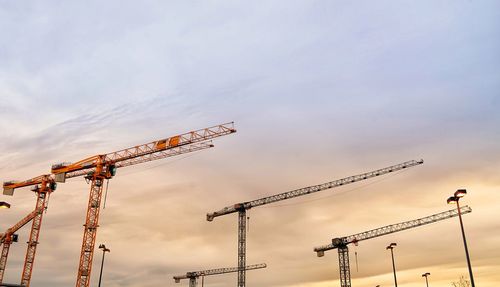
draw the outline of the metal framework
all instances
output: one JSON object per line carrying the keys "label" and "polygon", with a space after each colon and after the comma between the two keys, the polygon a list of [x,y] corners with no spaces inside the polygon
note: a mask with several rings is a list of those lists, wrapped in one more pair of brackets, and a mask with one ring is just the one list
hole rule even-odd
{"label": "metal framework", "polygon": [[340,276],[341,286],[347,286],[348,282],[350,282],[350,274],[349,269],[350,271],[349,258],[349,252],[347,246],[343,247],[339,247],[338,250],[338,256],[340,269],[339,270],[340,272]]}
{"label": "metal framework", "polygon": [[[222,268],[199,271],[188,272],[184,275],[174,276],[175,283],[180,283],[180,280],[185,279],[189,279],[189,287],[195,287],[197,284],[197,279],[200,277],[230,273],[237,272],[241,269],[238,267],[231,267],[229,268]],[[251,270],[265,268],[268,266],[264,263],[259,264],[251,265],[244,267],[245,271],[247,270]]]}
{"label": "metal framework", "polygon": [[[76,284],[77,287],[89,287],[92,262],[98,225],[100,208],[104,181],[112,178],[115,174],[117,168],[129,166],[197,151],[213,147],[211,139],[236,132],[233,121],[231,122],[182,134],[102,155],[97,155],[72,163],[60,163],[52,166],[50,179],[56,182],[64,182],[69,178],[84,176],[87,181],[91,183],[90,192],[82,242],[81,253]],[[15,188],[39,184],[41,176],[22,182],[4,182],[4,194],[12,195]]]}
{"label": "metal framework", "polygon": [[0,234],[0,241],[3,245],[0,260],[0,284],[2,284],[4,274],[7,262],[8,255],[11,243],[13,242],[13,234],[32,220],[41,213],[43,212],[43,207],[38,207],[30,213],[9,229],[4,233]]}
{"label": "metal framework", "polygon": [[[356,244],[360,241],[369,239],[397,232],[444,220],[458,216],[458,210],[454,209],[421,218],[390,225],[356,234],[344,237],[332,239],[332,243],[327,245],[316,247],[314,249],[318,257],[324,256],[324,252],[333,249],[338,249],[339,261],[340,283],[341,287],[350,287],[351,285],[348,252],[348,247],[347,245],[352,243]],[[469,206],[464,206],[459,210],[464,214],[470,213],[472,210]]]}
{"label": "metal framework", "polygon": [[7,261],[9,250],[10,246],[12,241],[11,240],[9,236],[9,239],[3,243],[1,256],[0,259],[0,284],[2,283],[3,279],[4,272]]}
{"label": "metal framework", "polygon": [[238,273],[238,286],[245,286],[246,268],[242,268],[246,265],[246,209],[240,209],[238,215],[239,215],[238,230],[238,268],[239,266]]}
{"label": "metal framework", "polygon": [[[55,189],[56,185],[53,178],[49,175],[42,175],[35,178],[21,182],[5,182],[3,186],[5,195],[13,195],[15,189],[32,185],[35,186],[31,189],[37,194],[37,199],[35,208],[35,212],[30,213],[26,218],[27,221],[22,225],[29,223],[29,221],[33,220],[29,238],[21,279],[21,285],[29,287],[33,269],[33,266],[35,258],[44,210],[46,210],[49,196]],[[4,261],[2,273],[6,266],[6,259],[8,255],[8,247],[7,249]],[[0,276],[0,284],[2,281],[3,273]]]}
{"label": "metal framework", "polygon": [[27,243],[27,248],[21,280],[21,285],[29,287],[32,274],[36,251],[43,215],[47,205],[47,200],[49,195],[52,190],[45,183],[45,186],[42,186],[41,190],[37,192],[37,198],[36,209],[39,210],[33,219],[29,239]]}
{"label": "metal framework", "polygon": [[245,287],[245,272],[244,267],[246,255],[246,235],[245,231],[246,221],[244,219],[246,215],[246,210],[259,206],[293,198],[333,188],[360,181],[379,176],[404,169],[422,164],[424,160],[412,160],[403,163],[361,174],[347,177],[342,179],[336,180],[321,184],[298,189],[287,192],[274,195],[251,201],[232,205],[215,212],[207,214],[207,220],[212,221],[216,217],[238,212],[239,213],[238,238],[238,262],[240,270],[238,273],[238,287]]}

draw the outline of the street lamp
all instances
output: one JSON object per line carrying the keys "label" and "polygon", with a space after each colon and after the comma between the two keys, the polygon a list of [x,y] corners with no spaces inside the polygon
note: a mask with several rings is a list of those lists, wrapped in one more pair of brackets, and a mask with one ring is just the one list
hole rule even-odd
{"label": "street lamp", "polygon": [[0,208],[4,208],[7,209],[11,207],[11,205],[9,203],[5,202],[1,201],[3,202],[0,202]]}
{"label": "street lamp", "polygon": [[103,269],[105,254],[106,252],[110,252],[110,249],[106,248],[107,247],[103,244],[100,244],[99,247],[99,249],[102,249],[103,253],[101,266],[99,280],[98,286],[100,287],[101,286],[101,282]]}
{"label": "street lamp", "polygon": [[466,189],[459,189],[454,193],[455,194],[447,199],[447,203],[450,204],[456,203],[458,212],[461,229],[463,240],[466,256],[468,267],[469,274],[471,282],[472,287],[475,287],[471,265],[470,260],[464,229],[463,224],[459,202],[460,198],[464,197],[467,194]]}
{"label": "street lamp", "polygon": [[430,274],[431,273],[427,272],[423,274],[422,273],[422,277],[425,277],[426,282],[426,286],[429,287],[428,282],[428,278],[427,278]]}
{"label": "street lamp", "polygon": [[390,243],[390,245],[386,247],[386,250],[389,250],[389,248],[391,252],[392,262],[394,277],[395,287],[397,287],[397,283],[396,272],[394,258],[393,249],[398,245],[395,243]]}

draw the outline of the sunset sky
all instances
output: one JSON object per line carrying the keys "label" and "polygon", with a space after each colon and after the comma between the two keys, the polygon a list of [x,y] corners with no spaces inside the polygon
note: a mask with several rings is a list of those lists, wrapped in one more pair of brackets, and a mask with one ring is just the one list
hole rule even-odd
{"label": "sunset sky", "polygon": [[[104,243],[112,250],[106,257],[102,286],[188,286],[188,281],[176,284],[171,277],[191,271],[237,266],[237,214],[231,214],[207,223],[205,214],[233,204],[346,177],[414,159],[424,159],[424,164],[398,173],[250,210],[247,264],[267,263],[268,268],[247,272],[247,287],[340,287],[336,250],[318,259],[312,248],[330,243],[332,239],[452,209],[445,201],[457,188],[466,188],[469,194],[460,201],[474,210],[463,218],[477,287],[500,286],[500,43],[500,1],[493,1],[130,1],[0,1],[0,181],[22,180],[48,173],[53,163],[70,162],[233,120],[238,133],[214,140],[214,149],[124,168],[110,181],[106,209],[102,210],[96,244]],[[421,274],[428,272],[431,287],[448,287],[461,276],[468,274],[458,218],[452,219],[366,241],[350,247],[352,285],[358,287],[393,286],[391,257],[385,246],[396,241],[395,256],[399,287],[426,286]],[[75,285],[89,191],[82,177],[58,185],[44,216],[31,287],[66,287]],[[13,197],[0,195],[0,201],[9,201],[13,208],[0,211],[0,233],[4,231],[34,209],[36,198],[29,188],[17,189]],[[30,226],[19,231],[20,241],[12,245],[3,282],[19,284]],[[205,287],[236,286],[235,273],[205,278]],[[97,286],[102,252],[95,251],[91,286]],[[356,271],[355,251],[359,257]]]}

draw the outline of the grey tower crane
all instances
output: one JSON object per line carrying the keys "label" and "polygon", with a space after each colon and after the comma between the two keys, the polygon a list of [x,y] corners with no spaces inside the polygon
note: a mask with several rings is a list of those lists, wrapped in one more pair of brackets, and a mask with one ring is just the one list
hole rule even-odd
{"label": "grey tower crane", "polygon": [[[232,267],[230,268],[222,268],[200,271],[196,271],[188,272],[184,275],[175,276],[173,277],[176,283],[179,283],[181,279],[189,279],[189,287],[196,287],[197,285],[197,278],[200,277],[211,275],[215,275],[228,273],[237,272],[239,269],[239,267]],[[268,266],[264,263],[260,264],[246,266],[245,270],[251,270],[265,268]]]}
{"label": "grey tower crane", "polygon": [[413,160],[399,164],[369,172],[344,178],[321,184],[298,189],[247,202],[239,203],[226,207],[221,210],[207,214],[207,220],[212,221],[216,217],[238,212],[239,217],[238,226],[238,265],[239,269],[238,274],[238,287],[245,287],[245,275],[246,255],[246,210],[259,206],[297,197],[337,187],[371,178],[412,167],[423,163],[423,160]]}
{"label": "grey tower crane", "polygon": [[[333,249],[338,249],[339,262],[340,282],[341,287],[351,287],[350,271],[349,264],[348,244],[354,243],[356,245],[360,241],[369,239],[397,232],[417,227],[428,224],[458,216],[458,210],[455,209],[443,212],[417,219],[390,225],[375,229],[352,235],[344,237],[332,239],[332,243],[324,246],[316,247],[314,249],[318,257],[324,256],[324,252]],[[462,214],[470,213],[472,211],[470,207],[465,206],[461,208]]]}

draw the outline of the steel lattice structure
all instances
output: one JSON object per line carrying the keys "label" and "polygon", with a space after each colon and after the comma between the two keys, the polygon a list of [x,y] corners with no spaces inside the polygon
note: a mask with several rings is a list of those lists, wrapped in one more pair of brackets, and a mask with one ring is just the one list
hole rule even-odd
{"label": "steel lattice structure", "polygon": [[48,197],[51,191],[51,190],[48,186],[44,186],[41,191],[37,192],[37,198],[36,209],[39,210],[35,216],[32,221],[32,226],[29,239],[27,243],[28,244],[25,259],[21,281],[21,285],[28,287],[30,283],[36,251],[43,216],[46,206]]}
{"label": "steel lattice structure", "polygon": [[13,226],[4,233],[0,235],[0,243],[3,245],[0,260],[0,284],[2,283],[5,270],[10,246],[13,241],[13,237],[14,233],[27,224],[36,217],[42,214],[44,207],[37,204],[37,208],[26,216]]}
{"label": "steel lattice structure", "polygon": [[[112,178],[115,174],[117,168],[119,168],[202,150],[213,147],[210,140],[222,136],[231,134],[235,132],[234,123],[231,122],[189,132],[106,154],[89,157],[74,163],[64,163],[52,165],[51,174],[37,177],[21,182],[10,181],[4,183],[4,194],[12,195],[15,188],[41,184],[48,178],[52,182],[64,182],[69,178],[83,176],[91,184],[82,244],[76,287],[89,287],[91,270],[99,217],[104,181]],[[25,264],[25,270],[32,271],[32,262],[28,262],[28,255]],[[33,236],[37,236],[41,224],[36,224],[37,233]]]}
{"label": "steel lattice structure", "polygon": [[[332,239],[332,243],[327,245],[316,247],[314,249],[318,257],[324,256],[324,252],[333,249],[338,249],[339,261],[340,282],[341,287],[351,287],[349,262],[348,245],[352,243],[356,244],[360,241],[369,239],[405,230],[440,221],[458,216],[458,210],[454,209],[421,218],[390,225],[374,229],[349,236]],[[459,210],[464,214],[470,213],[472,210],[469,206],[464,206]]]}
{"label": "steel lattice structure", "polygon": [[[192,287],[196,286],[197,282],[197,278],[205,276],[214,275],[237,272],[239,271],[239,267],[232,267],[228,268],[220,268],[200,271],[196,271],[188,272],[184,275],[182,275],[174,276],[173,278],[177,284],[178,283],[183,279],[188,279],[190,280],[189,284],[191,284],[188,286]],[[268,266],[264,263],[259,264],[251,265],[245,267],[245,270],[251,270],[265,268]]]}
{"label": "steel lattice structure", "polygon": [[245,287],[245,274],[246,242],[246,210],[259,206],[272,203],[297,197],[353,183],[390,173],[422,164],[424,160],[412,160],[403,163],[376,170],[369,172],[340,179],[321,184],[298,189],[287,192],[274,195],[247,202],[240,203],[227,207],[215,212],[207,214],[207,220],[212,221],[216,217],[238,212],[239,217],[238,226],[238,262],[239,266],[238,279],[238,287]]}

